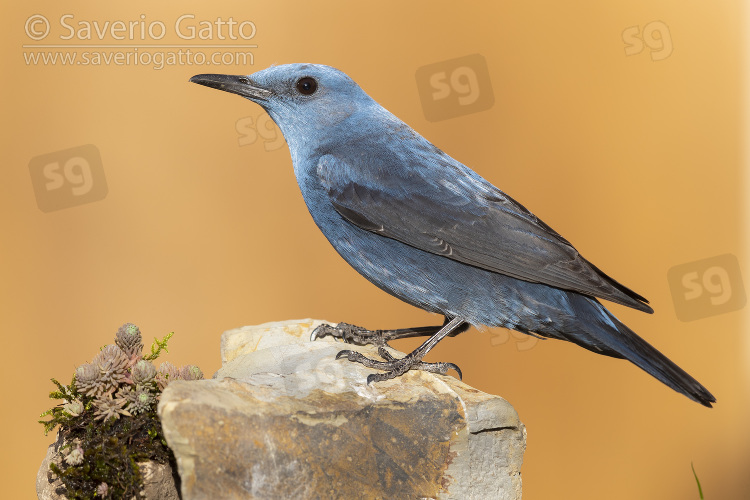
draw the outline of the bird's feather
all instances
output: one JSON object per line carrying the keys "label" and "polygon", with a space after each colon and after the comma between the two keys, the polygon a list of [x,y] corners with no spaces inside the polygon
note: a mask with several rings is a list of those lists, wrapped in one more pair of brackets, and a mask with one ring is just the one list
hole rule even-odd
{"label": "bird's feather", "polygon": [[331,203],[342,217],[361,228],[402,242],[408,245],[467,264],[527,281],[543,284],[608,300],[646,312],[653,312],[646,299],[609,277],[581,256],[569,242],[517,202],[468,169],[442,154],[438,162],[433,154],[429,164],[421,164],[421,155],[412,155],[408,170],[396,164],[400,159],[393,158],[393,163],[382,162],[384,155],[369,155],[352,160],[326,154],[319,160],[317,170],[319,180],[327,190]]}

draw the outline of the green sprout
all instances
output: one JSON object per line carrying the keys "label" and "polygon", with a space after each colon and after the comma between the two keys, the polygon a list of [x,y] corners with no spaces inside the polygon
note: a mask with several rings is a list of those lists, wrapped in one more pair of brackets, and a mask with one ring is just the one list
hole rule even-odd
{"label": "green sprout", "polygon": [[698,487],[699,497],[701,500],[705,499],[704,498],[700,482],[698,477],[695,471],[692,461],[691,462],[691,468]]}

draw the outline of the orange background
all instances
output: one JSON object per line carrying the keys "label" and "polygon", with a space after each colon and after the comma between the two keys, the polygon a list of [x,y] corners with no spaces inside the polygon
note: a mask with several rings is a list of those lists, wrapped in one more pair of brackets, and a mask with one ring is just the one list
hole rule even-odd
{"label": "orange background", "polygon": [[[44,437],[36,416],[49,407],[50,376],[64,381],[127,321],[138,323],[148,340],[174,330],[168,361],[197,364],[209,375],[219,367],[219,334],[232,327],[307,316],[383,328],[431,324],[441,320],[388,296],[359,276],[335,253],[310,219],[293,177],[289,152],[285,146],[267,151],[262,139],[240,147],[236,121],[262,115],[259,107],[240,98],[187,83],[192,74],[211,72],[246,75],[274,63],[318,62],[344,69],[374,98],[438,146],[510,194],[577,246],[587,259],[649,299],[657,312],[653,316],[607,304],[622,320],[706,385],[719,398],[715,409],[705,409],[670,390],[630,364],[552,340],[529,345],[501,330],[471,331],[441,343],[428,358],[458,363],[468,384],[509,399],[529,430],[523,472],[525,499],[698,499],[690,464],[694,463],[707,498],[750,498],[750,469],[747,308],[686,323],[676,318],[666,274],[670,267],[728,253],[737,255],[747,275],[745,216],[747,129],[743,124],[743,6],[738,2],[685,3],[681,2],[499,2],[480,6],[450,2],[380,2],[361,8],[342,2],[183,2],[179,7],[136,1],[129,2],[5,4],[0,21],[2,43],[3,149],[7,155],[0,190],[0,325],[3,341],[0,467],[4,498],[34,498],[34,477],[52,436]],[[253,66],[98,66],[26,65],[24,23],[34,13],[56,21],[64,13],[74,14],[74,21],[161,20],[169,27],[184,12],[202,19],[250,19],[257,25]],[[486,58],[496,102],[490,110],[436,122],[424,119],[414,75],[421,66],[476,53]],[[45,214],[37,207],[28,166],[33,157],[91,143],[100,150],[109,192],[103,200]],[[666,23],[674,49],[668,58],[653,61],[649,49],[627,57],[622,31],[655,21]],[[170,33],[159,43],[187,44]]]}

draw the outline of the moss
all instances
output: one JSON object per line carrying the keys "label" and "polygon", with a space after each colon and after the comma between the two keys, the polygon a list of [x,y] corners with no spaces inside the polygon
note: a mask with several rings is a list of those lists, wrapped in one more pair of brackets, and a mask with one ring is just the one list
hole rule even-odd
{"label": "moss", "polygon": [[[156,411],[156,403],[161,392],[155,383],[139,386],[141,391],[148,390],[151,398],[136,415],[116,415],[101,421],[101,414],[97,420],[97,397],[79,393],[75,375],[69,385],[63,385],[55,379],[51,379],[58,389],[50,393],[50,398],[61,401],[58,405],[43,413],[41,417],[51,419],[38,421],[44,426],[45,434],[59,426],[59,432],[65,443],[60,450],[61,457],[66,457],[75,449],[83,450],[83,460],[61,460],[57,463],[51,462],[50,469],[63,483],[65,496],[70,499],[88,499],[103,498],[96,493],[106,491],[106,498],[136,498],[142,489],[142,479],[137,463],[147,461],[171,465],[173,471],[177,471],[173,453],[167,446]],[[156,339],[148,356],[135,354],[129,370],[137,363],[136,359],[155,360],[163,350],[167,352],[167,342],[172,335],[171,333],[161,340]],[[117,390],[128,393],[137,388],[127,376],[125,382],[107,393],[108,397]],[[80,409],[81,405],[84,409],[77,414],[70,408]]]}
{"label": "moss", "polygon": [[141,489],[142,480],[137,463],[149,460],[162,464],[174,462],[174,458],[164,439],[160,422],[154,410],[132,417],[108,420],[103,425],[94,419],[93,410],[89,409],[71,425],[62,427],[60,431],[66,443],[73,443],[77,438],[84,452],[84,462],[78,466],[62,466],[52,463],[50,468],[54,474],[60,478],[66,490],[65,495],[71,499],[96,499],[96,489],[102,483],[108,484],[108,496],[112,498],[130,498],[137,495]]}

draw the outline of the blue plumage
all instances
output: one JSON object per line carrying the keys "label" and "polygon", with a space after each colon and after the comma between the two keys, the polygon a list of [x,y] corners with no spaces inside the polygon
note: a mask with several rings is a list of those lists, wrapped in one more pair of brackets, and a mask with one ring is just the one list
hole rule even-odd
{"label": "blue plumage", "polygon": [[651,313],[645,299],[601,272],[579,254],[571,244],[525,208],[463,164],[448,156],[370,98],[352,79],[336,69],[323,65],[294,64],[272,67],[249,76],[198,75],[190,81],[241,95],[263,106],[283,132],[290,149],[297,182],[314,221],[341,256],[362,275],[383,290],[419,308],[445,315],[449,321],[438,333],[405,359],[376,362],[344,350],[350,359],[388,371],[374,379],[390,378],[416,366],[433,345],[464,323],[511,328],[526,333],[570,341],[594,352],[629,360],[669,386],[707,407],[716,400],[704,387],[616,319],[599,301],[598,297]]}

